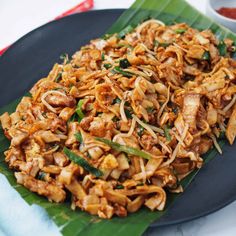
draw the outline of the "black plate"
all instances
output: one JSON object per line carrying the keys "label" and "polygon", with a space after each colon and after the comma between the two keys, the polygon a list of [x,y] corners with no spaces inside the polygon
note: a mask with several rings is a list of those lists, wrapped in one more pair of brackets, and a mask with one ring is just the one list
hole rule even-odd
{"label": "black plate", "polygon": [[[104,33],[124,10],[101,10],[73,15],[47,24],[33,31],[22,38],[12,45],[0,59],[0,106],[7,104],[11,101],[23,95],[39,79],[47,75],[50,69],[56,61],[59,61],[59,56],[66,51],[70,55],[91,39],[98,37]],[[223,157],[218,156],[202,169],[190,186],[176,201],[168,212],[163,218],[151,226],[162,226],[191,220],[215,211],[225,206],[236,199],[236,158],[234,154],[236,151],[236,144],[233,147],[225,146]]]}

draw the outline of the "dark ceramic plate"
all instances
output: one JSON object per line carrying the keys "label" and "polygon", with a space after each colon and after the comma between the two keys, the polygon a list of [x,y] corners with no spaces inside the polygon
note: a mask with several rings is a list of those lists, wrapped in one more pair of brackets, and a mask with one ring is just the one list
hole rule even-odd
{"label": "dark ceramic plate", "polygon": [[[10,47],[0,59],[0,107],[23,95],[27,91],[28,91],[35,82],[47,74],[55,62],[59,60],[59,56],[66,51],[70,55],[91,39],[101,36],[124,10],[102,10],[100,11],[94,11],[73,15],[47,24],[33,31],[22,38]],[[236,144],[233,147],[225,146],[223,157],[218,156],[201,170],[195,179],[187,189],[176,201],[165,216],[160,220],[154,223],[152,226],[163,226],[182,222],[196,218],[213,212],[225,206],[236,199],[236,158],[234,153],[236,153]]]}

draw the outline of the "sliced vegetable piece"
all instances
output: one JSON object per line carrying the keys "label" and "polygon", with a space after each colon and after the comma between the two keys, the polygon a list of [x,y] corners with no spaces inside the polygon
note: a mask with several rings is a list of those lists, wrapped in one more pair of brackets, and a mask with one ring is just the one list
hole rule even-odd
{"label": "sliced vegetable piece", "polygon": [[150,159],[152,158],[151,155],[145,152],[135,148],[119,144],[119,143],[114,142],[107,139],[102,138],[98,137],[96,137],[96,141],[97,140],[106,144],[112,148],[113,149],[117,151],[124,152],[128,154],[141,157],[145,159]]}

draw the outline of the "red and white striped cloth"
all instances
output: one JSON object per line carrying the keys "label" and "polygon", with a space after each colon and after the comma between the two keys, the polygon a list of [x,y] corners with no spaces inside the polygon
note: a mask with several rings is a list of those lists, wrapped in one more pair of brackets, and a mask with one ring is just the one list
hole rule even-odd
{"label": "red and white striped cloth", "polygon": [[[94,7],[94,0],[84,0],[84,1],[74,7],[63,13],[55,18],[55,20],[57,20],[63,17],[73,14],[81,12],[84,12],[90,10]],[[0,50],[0,57],[7,49],[11,46],[8,46]]]}

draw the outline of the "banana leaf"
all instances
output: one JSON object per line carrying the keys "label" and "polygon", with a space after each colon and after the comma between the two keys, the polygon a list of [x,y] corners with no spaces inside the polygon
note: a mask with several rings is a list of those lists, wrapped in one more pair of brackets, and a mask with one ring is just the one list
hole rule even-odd
{"label": "banana leaf", "polygon": [[[24,200],[30,204],[37,204],[44,208],[53,221],[58,225],[63,235],[68,236],[85,236],[89,235],[116,236],[123,236],[130,235],[135,236],[142,235],[152,222],[157,220],[163,216],[168,210],[169,206],[174,203],[175,199],[181,195],[179,194],[168,194],[168,198],[167,205],[164,211],[160,212],[152,212],[145,208],[143,208],[139,211],[131,214],[125,218],[120,218],[116,217],[110,220],[104,220],[79,210],[73,211],[70,208],[69,202],[62,204],[50,203],[46,199],[31,192],[22,186],[17,184],[12,171],[7,166],[4,161],[4,156],[3,152],[8,148],[9,142],[5,137],[2,130],[0,130],[0,173],[6,176],[11,186],[16,189]],[[236,35],[235,35],[227,29],[214,23],[214,22],[199,12],[186,2],[183,0],[136,0],[130,9],[126,10],[107,32],[108,34],[121,32],[125,28],[130,25],[134,27],[143,21],[150,18],[156,18],[168,24],[176,22],[185,22],[194,28],[203,29],[210,28],[217,36],[217,37],[222,39],[226,37],[236,40]],[[181,182],[184,189],[186,189],[198,172],[200,170],[195,170]],[[19,101],[19,99],[0,109],[0,114],[6,111],[13,112]],[[216,150],[213,149],[204,156],[204,164],[206,164],[216,156]],[[224,141],[220,141],[220,146],[224,145]]]}

